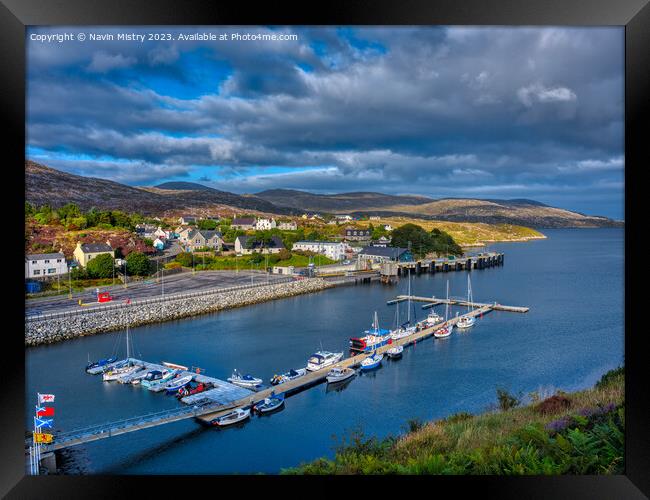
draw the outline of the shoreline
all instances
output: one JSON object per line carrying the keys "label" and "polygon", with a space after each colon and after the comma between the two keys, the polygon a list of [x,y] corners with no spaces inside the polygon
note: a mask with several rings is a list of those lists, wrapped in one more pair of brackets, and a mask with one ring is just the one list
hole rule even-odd
{"label": "shoreline", "polygon": [[92,313],[68,317],[31,321],[25,323],[25,346],[30,347],[61,342],[79,337],[115,331],[130,327],[159,323],[201,315],[309,293],[325,290],[337,286],[320,278],[276,284],[263,285],[258,288],[226,292],[219,291],[194,298],[190,302],[185,298],[173,298],[164,302],[149,304],[133,304],[129,310],[128,320],[124,309],[104,311],[98,310]]}

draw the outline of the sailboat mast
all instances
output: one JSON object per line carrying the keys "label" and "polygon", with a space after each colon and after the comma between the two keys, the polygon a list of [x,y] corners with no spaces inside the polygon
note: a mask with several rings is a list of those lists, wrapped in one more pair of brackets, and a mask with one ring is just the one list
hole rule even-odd
{"label": "sailboat mast", "polygon": [[126,338],[127,356],[127,361],[130,357],[130,353],[129,336],[129,326],[127,322]]}
{"label": "sailboat mast", "polygon": [[409,326],[410,324],[411,302],[411,289],[410,272],[410,268],[406,268],[408,269],[408,297],[409,295],[408,302],[408,310],[407,319]]}
{"label": "sailboat mast", "polygon": [[449,302],[449,280],[447,280],[446,287],[446,299],[447,299],[445,311],[445,320],[446,322],[448,318]]}

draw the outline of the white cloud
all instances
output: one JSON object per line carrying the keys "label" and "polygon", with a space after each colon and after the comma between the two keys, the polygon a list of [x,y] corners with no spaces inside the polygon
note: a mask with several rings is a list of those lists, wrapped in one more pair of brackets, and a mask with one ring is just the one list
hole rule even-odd
{"label": "white cloud", "polygon": [[521,88],[516,92],[519,99],[525,106],[530,107],[534,104],[535,101],[544,103],[555,102],[565,102],[574,101],[578,98],[574,91],[566,87],[554,87],[550,88],[544,86],[540,83],[535,83]]}
{"label": "white cloud", "polygon": [[111,54],[101,51],[93,54],[92,60],[88,67],[87,66],[88,71],[98,73],[106,73],[114,69],[117,69],[129,67],[133,65],[138,61],[134,56],[125,56],[121,54]]}

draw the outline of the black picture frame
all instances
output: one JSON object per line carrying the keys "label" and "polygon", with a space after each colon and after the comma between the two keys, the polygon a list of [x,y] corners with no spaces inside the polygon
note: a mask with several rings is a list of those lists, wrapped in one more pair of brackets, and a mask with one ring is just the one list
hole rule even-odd
{"label": "black picture frame", "polygon": [[[4,372],[0,418],[3,432],[0,474],[0,494],[13,498],[98,498],[135,493],[136,482],[147,488],[146,497],[152,497],[158,489],[170,494],[170,486],[182,486],[186,494],[198,495],[202,487],[208,487],[211,495],[224,494],[223,477],[215,477],[57,476],[34,477],[25,475],[24,442],[24,341],[20,333],[24,327],[22,248],[15,238],[23,230],[24,177],[17,167],[25,162],[25,27],[31,25],[324,25],[436,24],[441,25],[625,25],[625,89],[626,93],[625,114],[625,254],[626,474],[619,476],[488,477],[458,477],[394,478],[389,482],[399,488],[414,492],[404,481],[426,481],[415,487],[424,487],[434,495],[452,487],[455,497],[470,492],[501,498],[645,498],[650,495],[649,422],[647,387],[649,380],[643,345],[643,324],[635,320],[642,296],[631,292],[640,281],[637,270],[643,266],[641,214],[634,212],[644,186],[637,175],[649,164],[644,128],[649,124],[650,80],[650,7],[647,0],[543,0],[527,1],[448,0],[432,2],[424,0],[366,0],[327,2],[309,7],[306,3],[269,1],[255,5],[235,1],[165,0],[64,0],[0,0],[0,68],[3,84],[0,90],[6,143],[3,170],[6,220],[13,221],[6,233],[6,275],[12,278],[5,285],[4,318],[11,318],[4,324],[2,357]],[[360,486],[369,487],[369,480],[389,483],[384,478],[344,478],[340,489],[328,478],[333,494],[361,494]],[[268,477],[282,482],[282,489],[299,480],[303,489],[313,478],[290,478]],[[246,489],[258,488],[252,481],[257,477],[228,477]]]}

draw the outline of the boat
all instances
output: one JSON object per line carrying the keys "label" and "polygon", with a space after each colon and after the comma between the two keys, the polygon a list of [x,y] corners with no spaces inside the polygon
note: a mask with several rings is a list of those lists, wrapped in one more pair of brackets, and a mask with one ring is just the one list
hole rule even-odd
{"label": "boat", "polygon": [[444,322],[442,328],[441,328],[433,332],[434,337],[438,338],[442,338],[449,337],[453,330],[453,324],[448,324],[449,297],[449,281],[447,280],[446,288],[447,292],[447,302],[445,308],[445,315]]}
{"label": "boat", "polygon": [[130,375],[140,370],[140,366],[135,365],[131,366],[126,366],[119,368],[113,369],[109,371],[104,373],[102,377],[104,381],[109,381],[118,380],[123,377]]}
{"label": "boat", "polygon": [[269,397],[265,398],[263,401],[259,402],[253,406],[253,410],[261,414],[270,412],[280,408],[284,403],[285,398],[284,394],[276,395],[272,393]]}
{"label": "boat", "polygon": [[436,311],[431,310],[426,319],[424,320],[426,327],[430,327],[435,326],[435,325],[444,321],[444,318],[435,312]]}
{"label": "boat", "polygon": [[94,368],[97,368],[105,366],[113,363],[117,361],[117,357],[110,357],[112,358],[102,359],[101,360],[94,362],[89,362],[86,367],[86,371],[88,371]]}
{"label": "boat", "polygon": [[377,312],[375,310],[374,317],[371,329],[364,331],[364,336],[359,338],[355,337],[350,339],[350,346],[351,350],[362,352],[369,352],[374,350],[379,347],[383,346],[392,342],[391,331],[386,329],[379,329]]}
{"label": "boat", "polygon": [[387,356],[392,359],[396,359],[401,357],[403,353],[403,346],[399,345],[401,346],[395,346],[391,348],[386,351]]}
{"label": "boat", "polygon": [[189,371],[189,368],[185,366],[168,362],[162,362],[161,364],[166,367],[171,369],[175,369],[185,371]]}
{"label": "boat", "polygon": [[379,367],[383,358],[383,354],[377,354],[376,352],[364,359],[361,363],[360,369],[363,371],[371,370]]}
{"label": "boat", "polygon": [[285,382],[298,378],[306,374],[306,368],[301,368],[296,370],[292,369],[280,375],[274,375],[270,380],[271,385],[278,385]]}
{"label": "boat", "polygon": [[186,385],[178,389],[176,396],[177,398],[181,398],[203,392],[208,389],[208,385],[201,382],[195,386],[191,388],[191,384]]}
{"label": "boat", "polygon": [[333,367],[327,375],[326,379],[328,384],[335,383],[344,381],[354,376],[357,372],[353,369],[348,367],[345,368]]}
{"label": "boat", "polygon": [[318,351],[309,357],[307,366],[305,370],[312,371],[316,371],[331,365],[339,361],[343,356],[343,352],[334,353],[327,351]]}
{"label": "boat", "polygon": [[[408,282],[408,296],[407,317],[407,321],[399,326],[394,330],[390,334],[392,340],[398,340],[402,338],[407,337],[417,332],[417,324],[412,326],[411,321],[411,292],[410,273],[409,269]],[[396,324],[400,323],[399,322],[399,303],[397,303],[396,318]]]}
{"label": "boat", "polygon": [[[457,321],[456,326],[461,329],[465,329],[473,326],[476,322],[476,318],[465,315],[463,316]],[[471,287],[471,282],[468,274],[468,314],[473,309],[473,305]]]}
{"label": "boat", "polygon": [[177,391],[191,382],[193,378],[192,374],[170,380],[167,384],[165,384],[164,388],[167,394],[172,394],[177,392]]}
{"label": "boat", "polygon": [[144,366],[139,368],[140,370],[131,374],[127,376],[122,377],[118,379],[118,382],[125,384],[129,384],[136,385],[140,384],[141,379],[145,378],[148,373],[149,373],[150,369]]}
{"label": "boat", "polygon": [[161,384],[165,382],[175,375],[175,371],[165,370],[150,370],[145,377],[141,379],[141,385],[148,388]]}
{"label": "boat", "polygon": [[217,418],[211,421],[212,425],[221,427],[237,423],[249,418],[250,414],[250,409],[244,409],[238,408],[227,414]]}
{"label": "boat", "polygon": [[256,386],[262,383],[262,379],[256,378],[249,374],[243,375],[243,376],[235,369],[232,375],[226,380],[229,382],[236,385],[247,388],[251,388]]}

